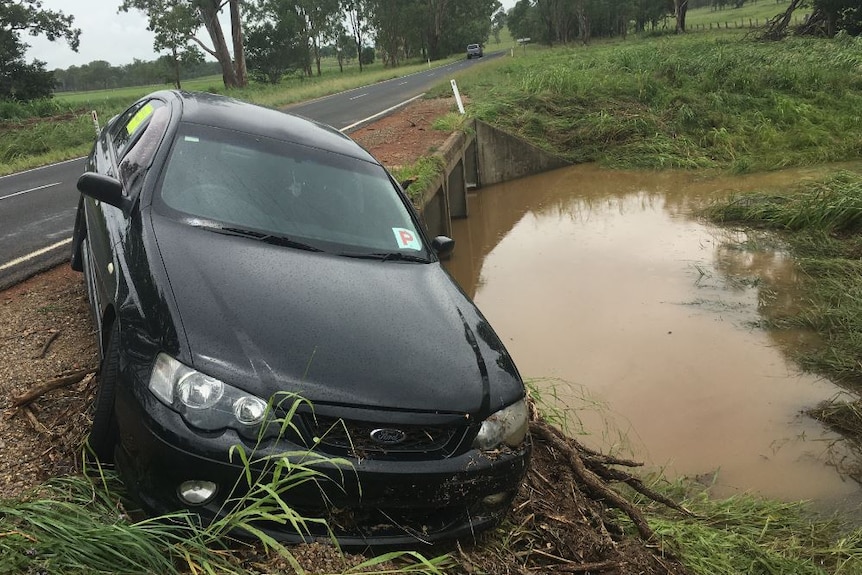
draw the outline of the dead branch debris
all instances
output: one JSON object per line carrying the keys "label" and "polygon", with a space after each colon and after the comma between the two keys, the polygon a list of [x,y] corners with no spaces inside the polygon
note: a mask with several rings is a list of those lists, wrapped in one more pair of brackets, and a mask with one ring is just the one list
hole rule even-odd
{"label": "dead branch debris", "polygon": [[29,404],[49,392],[62,387],[70,386],[82,381],[86,378],[95,376],[98,370],[94,369],[85,369],[63,374],[36,386],[24,393],[12,398],[12,407],[20,408]]}
{"label": "dead branch debris", "polygon": [[44,358],[51,344],[60,336],[61,330],[57,330],[52,333],[46,341],[41,350],[33,359],[40,359]]}
{"label": "dead branch debris", "polygon": [[802,0],[792,0],[785,11],[777,15],[768,21],[759,37],[762,41],[774,41],[783,39],[786,35],[793,13],[802,2]]}
{"label": "dead branch debris", "polygon": [[593,499],[597,499],[625,513],[634,524],[643,540],[653,543],[657,542],[655,535],[641,512],[630,502],[610,487],[609,482],[620,482],[625,483],[638,492],[652,500],[663,504],[687,516],[692,516],[691,512],[669,499],[649,488],[638,478],[618,469],[608,467],[609,463],[631,467],[642,465],[636,462],[607,457],[590,450],[572,438],[565,436],[559,429],[540,420],[535,420],[530,423],[530,435],[546,443],[555,451],[563,456],[579,484],[584,486]]}
{"label": "dead branch debris", "polygon": [[52,435],[49,429],[39,421],[34,412],[29,406],[21,408],[22,410],[28,420],[35,431],[40,434],[49,436]]}

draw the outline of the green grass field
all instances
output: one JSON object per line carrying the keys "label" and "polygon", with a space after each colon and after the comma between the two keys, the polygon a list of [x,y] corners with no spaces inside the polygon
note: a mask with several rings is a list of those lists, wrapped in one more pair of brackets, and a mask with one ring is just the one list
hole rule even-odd
{"label": "green grass field", "polygon": [[[45,119],[34,121],[26,118],[5,123],[0,141],[0,176],[84,155],[88,152],[93,140],[92,110],[96,112],[102,123],[124,109],[137,99],[156,90],[171,89],[171,85],[153,85],[106,90],[64,93],[51,100],[48,112],[37,114]],[[184,89],[221,93],[257,104],[277,108],[424,70],[430,66],[441,66],[463,58],[460,54],[449,59],[431,63],[419,61],[409,62],[397,68],[386,68],[379,62],[365,67],[360,74],[358,65],[345,66],[343,73],[339,72],[336,60],[329,60],[322,68],[322,75],[309,78],[288,78],[276,85],[252,83],[243,89],[225,90],[220,76],[212,76],[191,80],[183,84]]]}
{"label": "green grass field", "polygon": [[[789,2],[785,0],[777,2],[769,0],[761,0],[752,4],[751,0],[740,8],[726,8],[722,10],[715,10],[709,7],[694,9],[687,12],[686,20],[687,30],[692,31],[720,28],[741,28],[757,26],[763,26],[766,22],[787,9]],[[800,8],[795,11],[793,22],[797,23],[802,22],[805,16],[810,12],[810,8]]]}

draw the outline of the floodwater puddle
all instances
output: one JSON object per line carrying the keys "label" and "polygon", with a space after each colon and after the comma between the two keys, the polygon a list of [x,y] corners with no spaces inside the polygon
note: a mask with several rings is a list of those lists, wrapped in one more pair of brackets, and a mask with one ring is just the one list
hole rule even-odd
{"label": "floodwater puddle", "polygon": [[483,189],[469,198],[470,217],[452,222],[457,248],[446,266],[465,291],[472,296],[505,343],[525,379],[533,379],[546,401],[553,397],[573,408],[570,418],[577,432],[579,420],[587,434],[582,440],[597,447],[630,453],[671,477],[690,476],[712,484],[718,496],[751,491],[783,500],[811,499],[822,509],[858,508],[862,502],[862,487],[838,473],[834,464],[841,456],[838,437],[801,412],[842,392],[831,382],[800,372],[781,350],[813,343],[810,333],[773,333],[756,326],[765,311],[794,303],[794,267],[782,251],[749,251],[737,247],[745,233],[709,225],[692,215],[695,209],[723,195],[739,191],[784,187],[822,174],[815,169],[706,180],[688,173],[607,171],[593,166],[575,166]]}

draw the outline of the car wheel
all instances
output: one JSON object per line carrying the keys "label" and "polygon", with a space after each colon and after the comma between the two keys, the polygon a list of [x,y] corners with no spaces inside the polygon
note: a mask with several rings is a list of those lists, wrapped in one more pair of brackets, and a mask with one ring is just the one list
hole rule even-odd
{"label": "car wheel", "polygon": [[98,388],[92,410],[93,423],[88,439],[88,446],[97,460],[101,463],[112,463],[114,459],[114,450],[118,440],[118,431],[115,415],[115,391],[119,373],[119,330],[116,321],[111,328],[100,370]]}
{"label": "car wheel", "polygon": [[84,212],[83,196],[80,197],[78,205],[71,246],[72,251],[70,261],[71,268],[75,271],[83,271],[83,263],[82,246],[83,240],[86,235],[86,228]]}

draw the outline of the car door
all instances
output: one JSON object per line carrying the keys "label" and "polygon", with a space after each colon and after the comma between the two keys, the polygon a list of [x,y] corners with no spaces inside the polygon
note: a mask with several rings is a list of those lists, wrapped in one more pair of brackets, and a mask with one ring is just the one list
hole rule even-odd
{"label": "car door", "polygon": [[[114,298],[117,291],[118,274],[122,266],[122,241],[128,229],[129,219],[121,209],[91,198],[85,198],[85,208],[94,287],[100,319],[105,308]],[[148,126],[155,111],[166,104],[160,100],[150,99],[138,102],[113,120],[102,132],[96,144],[88,169],[120,180],[124,184],[125,194],[130,195],[127,187],[128,169],[124,174],[122,160],[131,153]]]}

